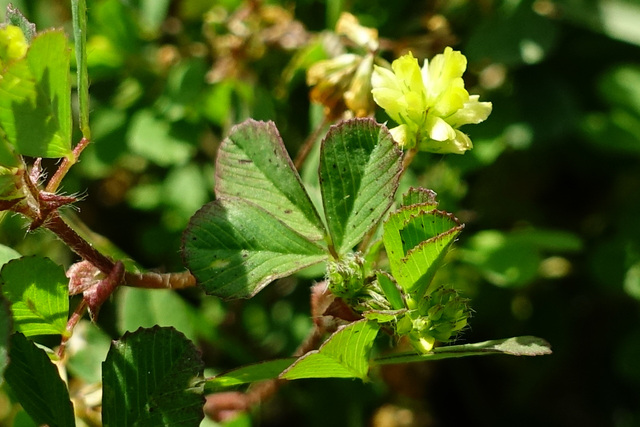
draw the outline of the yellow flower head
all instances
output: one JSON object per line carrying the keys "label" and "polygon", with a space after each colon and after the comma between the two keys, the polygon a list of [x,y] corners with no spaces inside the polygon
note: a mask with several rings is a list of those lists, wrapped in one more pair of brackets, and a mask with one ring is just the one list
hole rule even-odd
{"label": "yellow flower head", "polygon": [[479,96],[470,96],[464,87],[463,75],[467,64],[466,57],[459,52],[447,47],[443,54],[436,55],[430,62],[426,60],[421,70],[415,57],[410,53],[395,60],[391,66],[391,70],[375,65],[372,80],[372,94],[375,101],[399,125],[390,130],[397,142],[406,148],[417,147],[422,150],[438,153],[453,153],[462,154],[473,146],[468,136],[457,129],[464,124],[476,124],[485,120],[490,114],[492,107],[491,102],[479,102]]}

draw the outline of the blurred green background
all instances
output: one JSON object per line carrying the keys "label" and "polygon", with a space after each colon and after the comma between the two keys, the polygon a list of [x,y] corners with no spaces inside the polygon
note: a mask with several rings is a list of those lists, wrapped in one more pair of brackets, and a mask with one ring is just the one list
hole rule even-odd
{"label": "blurred green background", "polygon": [[[222,1],[201,0],[88,0],[89,20],[88,43],[93,142],[63,183],[65,192],[83,195],[76,216],[145,268],[181,271],[180,235],[191,215],[213,197],[215,151],[231,126],[249,117],[275,121],[292,156],[320,119],[322,109],[309,103],[304,68],[329,55],[318,35],[332,28],[342,10],[355,14],[365,26],[378,27],[388,61],[411,49],[419,59],[430,58],[449,44],[468,56],[467,88],[493,104],[493,113],[485,123],[467,128],[476,148],[463,156],[419,154],[404,181],[436,190],[442,207],[462,219],[467,225],[441,277],[464,289],[476,311],[460,343],[522,335],[536,335],[550,340],[555,354],[534,359],[503,357],[462,359],[391,367],[375,372],[371,384],[345,380],[312,380],[288,383],[273,400],[233,425],[304,426],[640,426],[640,3],[634,0],[454,0],[450,1],[380,0]],[[102,311],[98,327],[85,323],[77,332],[69,367],[71,395],[86,396],[86,386],[100,379],[99,368],[110,339],[139,326],[174,325],[199,344],[211,374],[248,363],[291,354],[309,330],[309,286],[316,277],[311,273],[278,281],[251,300],[224,303],[193,290],[178,293],[122,289]],[[76,259],[60,242],[45,232],[26,234],[22,219],[5,214],[0,223],[0,242],[24,254],[43,254],[66,266]],[[51,26],[70,28],[70,10],[67,0],[12,0],[40,30]],[[8,396],[0,398],[0,418],[8,419],[14,412]],[[30,425],[21,412],[14,425]],[[1,11],[9,1],[0,0]]]}

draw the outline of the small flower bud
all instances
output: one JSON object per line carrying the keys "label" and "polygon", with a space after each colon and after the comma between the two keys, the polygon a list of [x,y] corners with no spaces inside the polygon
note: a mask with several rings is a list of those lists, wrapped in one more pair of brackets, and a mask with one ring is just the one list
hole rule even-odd
{"label": "small flower bud", "polygon": [[327,267],[327,279],[331,292],[340,297],[345,298],[353,298],[364,288],[364,260],[360,254],[348,254],[341,260],[330,262]]}
{"label": "small flower bud", "polygon": [[0,26],[0,73],[8,63],[21,58],[25,56],[28,48],[28,45],[25,37],[22,31],[19,27],[11,25],[4,26]]}

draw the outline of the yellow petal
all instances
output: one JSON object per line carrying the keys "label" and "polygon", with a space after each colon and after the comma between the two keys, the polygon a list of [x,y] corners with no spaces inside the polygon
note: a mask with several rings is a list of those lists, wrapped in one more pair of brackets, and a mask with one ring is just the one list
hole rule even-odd
{"label": "yellow petal", "polygon": [[374,65],[374,70],[372,76],[372,86],[374,89],[385,88],[392,89],[400,92],[402,88],[398,79],[394,73],[390,70],[386,68]]}
{"label": "yellow petal", "polygon": [[436,141],[445,141],[453,139],[456,137],[455,131],[446,121],[439,117],[432,116],[427,119],[427,127],[430,138]]}
{"label": "yellow petal", "polygon": [[403,124],[389,130],[394,140],[402,147],[411,148],[411,142],[408,138],[407,126]]}
{"label": "yellow petal", "polygon": [[470,96],[469,101],[463,105],[465,106],[446,120],[454,127],[458,127],[467,124],[477,124],[487,119],[492,110],[492,102],[478,102],[479,96],[477,95]]}
{"label": "yellow petal", "polygon": [[428,68],[427,79],[424,83],[427,91],[427,97],[430,102],[435,103],[442,93],[453,87],[464,89],[464,83],[462,77],[467,65],[466,57],[460,51],[454,51],[448,46],[443,54],[439,54],[434,57],[429,64]]}
{"label": "yellow petal", "polygon": [[392,63],[392,67],[398,81],[401,86],[403,91],[416,93],[423,97],[425,93],[425,86],[422,79],[422,75],[416,58],[410,53],[399,58]]}

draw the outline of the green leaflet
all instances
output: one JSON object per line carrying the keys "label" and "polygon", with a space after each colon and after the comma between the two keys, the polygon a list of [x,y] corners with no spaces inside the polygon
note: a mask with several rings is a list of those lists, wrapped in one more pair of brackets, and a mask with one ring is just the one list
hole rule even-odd
{"label": "green leaflet", "polygon": [[266,211],[251,203],[241,199],[221,198],[206,205],[193,216],[183,236],[183,252],[187,266],[207,293],[224,298],[244,298],[253,296],[273,280],[283,277],[308,266],[321,262],[327,258],[325,251],[319,246],[300,235]]}
{"label": "green leaflet", "polygon": [[311,351],[300,358],[281,374],[280,378],[291,380],[307,378],[359,378],[366,381],[369,368],[369,354],[380,327],[376,322],[361,320],[340,328],[317,350]]}
{"label": "green leaflet", "polygon": [[219,148],[216,166],[216,196],[221,197],[235,197],[244,199],[257,205],[311,241],[320,241],[325,238],[326,232],[318,214],[314,207],[288,154],[280,136],[273,122],[262,122],[247,120],[234,128]]}
{"label": "green leaflet", "polygon": [[387,129],[371,119],[354,119],[332,127],[322,143],[319,174],[324,208],[326,220],[333,244],[338,254],[344,254],[352,249],[372,227],[376,226],[391,204],[397,187],[401,169],[401,152],[397,147]]}
{"label": "green leaflet", "polygon": [[383,240],[390,264],[391,271],[398,284],[407,292],[414,293],[419,297],[424,294],[434,274],[440,266],[448,248],[462,230],[463,226],[453,215],[435,209],[435,202],[425,202],[402,207],[390,215],[384,225]]}
{"label": "green leaflet", "polygon": [[105,427],[114,426],[120,427],[137,426],[198,426],[204,417],[202,407],[204,403],[201,382],[204,366],[197,348],[185,336],[174,329],[155,326],[149,329],[140,329],[132,333],[127,333],[120,339],[113,342],[106,359],[103,363],[103,423]]}
{"label": "green leaflet", "polygon": [[69,308],[68,295],[68,281],[63,268],[46,258],[33,256],[15,259],[5,264],[0,272],[3,294],[11,304],[15,329],[28,336],[51,334],[65,334]]}
{"label": "green leaflet", "polygon": [[35,157],[57,158],[71,156],[71,128],[70,77],[69,73],[70,53],[66,36],[62,30],[51,30],[36,35],[24,58],[12,62],[6,69],[0,82],[0,127],[6,141],[12,145],[19,154]]}

